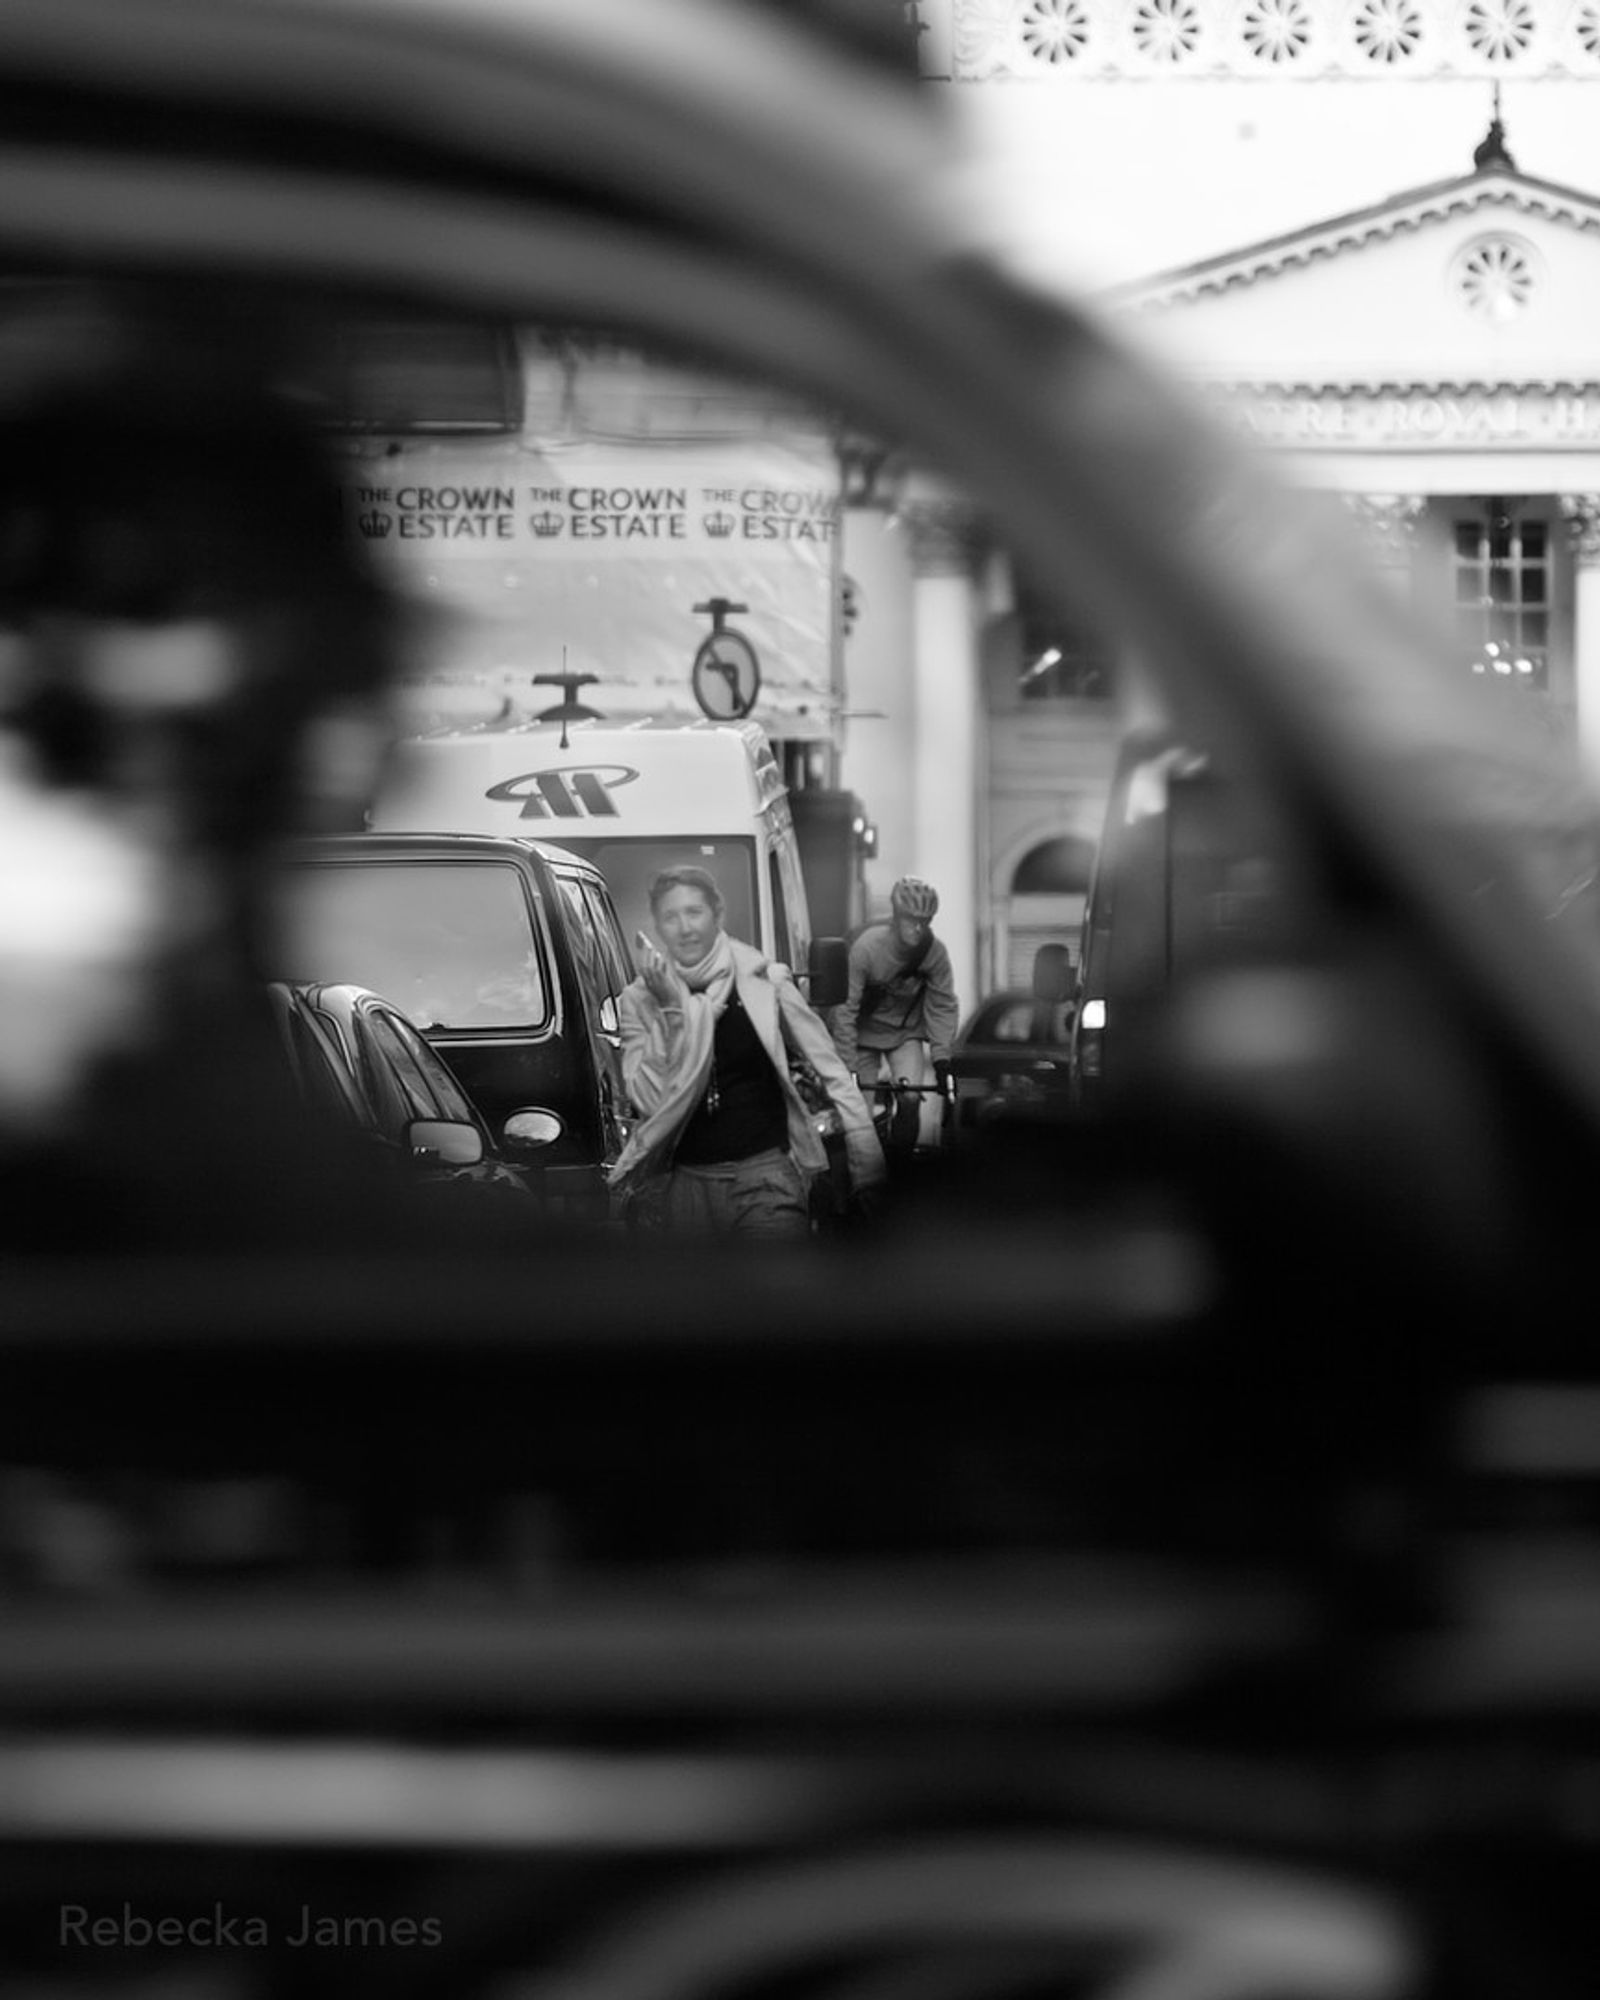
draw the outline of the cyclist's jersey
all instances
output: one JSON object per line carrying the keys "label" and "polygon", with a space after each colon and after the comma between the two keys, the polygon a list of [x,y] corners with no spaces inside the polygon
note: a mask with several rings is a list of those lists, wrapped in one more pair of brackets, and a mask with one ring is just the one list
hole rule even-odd
{"label": "cyclist's jersey", "polygon": [[949,954],[941,942],[930,934],[924,952],[909,961],[889,924],[877,924],[862,931],[852,943],[849,956],[849,990],[832,1023],[838,1052],[853,1067],[859,1050],[890,1050],[915,1039],[928,1042],[933,1060],[948,1061],[960,1018]]}

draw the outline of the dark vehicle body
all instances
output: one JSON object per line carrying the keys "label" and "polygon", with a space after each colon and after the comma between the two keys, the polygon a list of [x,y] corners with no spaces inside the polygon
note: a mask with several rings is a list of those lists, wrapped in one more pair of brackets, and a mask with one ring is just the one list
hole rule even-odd
{"label": "dark vehicle body", "polygon": [[1174,983],[1191,971],[1249,957],[1284,937],[1290,906],[1284,883],[1285,852],[1274,838],[1257,797],[1220,776],[1209,759],[1163,730],[1130,732],[1118,754],[1083,919],[1077,998],[1070,1022],[1068,1062],[1072,1103],[1092,1112],[1120,1072],[1123,1050],[1165,1004]]}
{"label": "dark vehicle body", "polygon": [[627,1124],[615,1003],[633,970],[604,878],[590,863],[554,847],[512,837],[435,834],[364,834],[321,838],[295,848],[285,923],[286,975],[296,980],[364,984],[382,993],[443,1059],[503,1150],[531,1175],[549,1216],[599,1220],[609,1212],[604,1172],[620,1151]]}
{"label": "dark vehicle body", "polygon": [[1070,1107],[1069,1045],[1075,1005],[1069,1000],[1039,998],[1029,989],[1008,989],[988,995],[962,1024],[952,1048],[951,1073],[954,1089],[953,1136],[957,1139],[996,1118],[1054,1121],[1067,1117]]}
{"label": "dark vehicle body", "polygon": [[436,1184],[482,1192],[490,1198],[531,1204],[528,1178],[502,1156],[481,1117],[445,1063],[412,1024],[385,998],[358,986],[272,983],[268,994],[300,1090],[313,1112],[352,1122],[394,1173],[428,1186]]}

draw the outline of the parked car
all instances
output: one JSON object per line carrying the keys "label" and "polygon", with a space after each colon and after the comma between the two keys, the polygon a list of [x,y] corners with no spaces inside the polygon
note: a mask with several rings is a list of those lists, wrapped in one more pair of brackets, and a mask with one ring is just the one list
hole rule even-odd
{"label": "parked car", "polygon": [[1071,999],[1037,997],[1031,989],[1008,989],[988,995],[962,1024],[952,1048],[951,1071],[954,1094],[952,1138],[957,1139],[996,1119],[1054,1121],[1068,1115],[1070,1100],[1069,1043],[1076,1005]]}
{"label": "parked car", "polygon": [[492,1198],[527,1203],[532,1217],[532,1196],[527,1177],[501,1155],[480,1116],[445,1063],[410,1022],[384,997],[356,985],[272,982],[268,992],[296,1083],[308,1111],[355,1127],[394,1174],[425,1186],[441,1185],[482,1191]]}
{"label": "parked car", "polygon": [[617,999],[633,968],[605,879],[591,863],[550,845],[511,837],[438,834],[373,833],[317,839],[297,848],[286,876],[283,974],[297,981],[362,984],[382,993],[444,1060],[509,1159],[530,1172],[547,1216],[595,1222],[610,1214],[604,1171],[619,1153],[629,1123],[621,1071]]}

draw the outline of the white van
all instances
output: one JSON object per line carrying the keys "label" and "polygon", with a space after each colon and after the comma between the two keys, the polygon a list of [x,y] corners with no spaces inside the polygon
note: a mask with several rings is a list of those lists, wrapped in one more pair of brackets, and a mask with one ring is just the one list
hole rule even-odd
{"label": "white van", "polygon": [[650,932],[648,884],[661,869],[690,862],[710,870],[724,894],[726,929],[803,975],[808,967],[812,931],[788,794],[765,733],[753,723],[553,721],[505,720],[433,729],[401,740],[368,822],[374,831],[441,831],[520,835],[558,844],[593,860],[605,876],[630,941],[638,928]]}

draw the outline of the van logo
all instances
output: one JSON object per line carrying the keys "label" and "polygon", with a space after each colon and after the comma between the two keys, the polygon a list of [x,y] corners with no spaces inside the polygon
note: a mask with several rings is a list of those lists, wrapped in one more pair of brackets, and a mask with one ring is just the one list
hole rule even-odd
{"label": "van logo", "polygon": [[491,800],[521,804],[521,819],[570,819],[586,817],[618,817],[618,808],[611,795],[614,790],[637,779],[639,772],[630,766],[608,765],[604,766],[554,768],[517,776],[490,787],[484,795]]}

